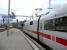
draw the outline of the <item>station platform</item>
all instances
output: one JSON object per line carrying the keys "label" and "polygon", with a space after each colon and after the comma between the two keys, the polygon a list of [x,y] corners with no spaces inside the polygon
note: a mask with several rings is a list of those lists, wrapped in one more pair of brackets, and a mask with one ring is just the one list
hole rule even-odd
{"label": "station platform", "polygon": [[25,36],[23,32],[18,29],[14,28],[13,28],[9,30],[8,35],[7,37],[7,31],[1,32],[0,33],[0,50],[40,50],[34,43]]}

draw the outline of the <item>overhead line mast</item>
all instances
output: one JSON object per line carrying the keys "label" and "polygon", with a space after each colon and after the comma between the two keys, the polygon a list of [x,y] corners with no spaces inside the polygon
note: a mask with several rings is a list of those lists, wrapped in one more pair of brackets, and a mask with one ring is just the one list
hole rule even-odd
{"label": "overhead line mast", "polygon": [[49,7],[48,8],[49,10],[45,15],[50,13],[51,8],[52,10],[51,5],[51,0],[49,0]]}
{"label": "overhead line mast", "polygon": [[8,2],[8,14],[7,18],[8,16],[7,20],[8,18],[7,25],[8,23],[7,28],[7,38],[9,35],[9,23],[10,11],[10,0]]}
{"label": "overhead line mast", "polygon": [[8,2],[8,23],[9,25],[9,21],[10,13],[10,0]]}
{"label": "overhead line mast", "polygon": [[52,9],[51,6],[51,0],[49,0],[49,9],[48,7],[50,13],[50,9]]}

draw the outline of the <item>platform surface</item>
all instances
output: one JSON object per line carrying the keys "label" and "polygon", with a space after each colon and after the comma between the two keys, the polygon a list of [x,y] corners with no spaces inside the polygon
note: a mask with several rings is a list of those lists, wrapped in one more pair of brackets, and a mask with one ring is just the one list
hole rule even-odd
{"label": "platform surface", "polygon": [[[13,28],[14,29],[10,29],[9,32],[8,37],[7,35],[7,31],[1,32],[0,33],[0,50],[34,50],[33,46],[27,41],[23,34],[24,34],[24,33],[17,29]],[[38,47],[37,49],[39,50]]]}

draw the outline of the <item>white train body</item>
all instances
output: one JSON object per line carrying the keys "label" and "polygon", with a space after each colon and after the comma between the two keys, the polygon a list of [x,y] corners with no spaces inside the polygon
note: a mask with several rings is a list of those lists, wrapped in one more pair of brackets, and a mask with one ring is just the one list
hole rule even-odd
{"label": "white train body", "polygon": [[[55,12],[50,13],[41,17],[40,19],[39,26],[39,40],[43,43],[47,45],[53,49],[54,50],[67,50],[67,6],[64,6],[63,8]],[[26,22],[25,23],[23,30],[29,34],[30,35],[37,39],[38,39],[37,28],[38,19],[34,19]]]}

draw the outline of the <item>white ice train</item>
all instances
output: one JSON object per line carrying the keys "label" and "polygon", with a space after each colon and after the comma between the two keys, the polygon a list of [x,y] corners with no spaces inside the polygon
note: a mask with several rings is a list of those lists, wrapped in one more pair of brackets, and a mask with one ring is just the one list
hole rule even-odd
{"label": "white ice train", "polygon": [[[37,39],[38,39],[43,43],[50,47],[54,50],[67,50],[67,7],[65,4],[62,8],[55,12],[50,13],[46,15],[42,16],[41,17],[39,21],[39,22],[38,24],[38,19],[34,19],[26,22],[23,24],[25,24],[23,28],[23,30],[29,34],[30,35]],[[39,28],[38,29],[38,27],[39,27]]]}

